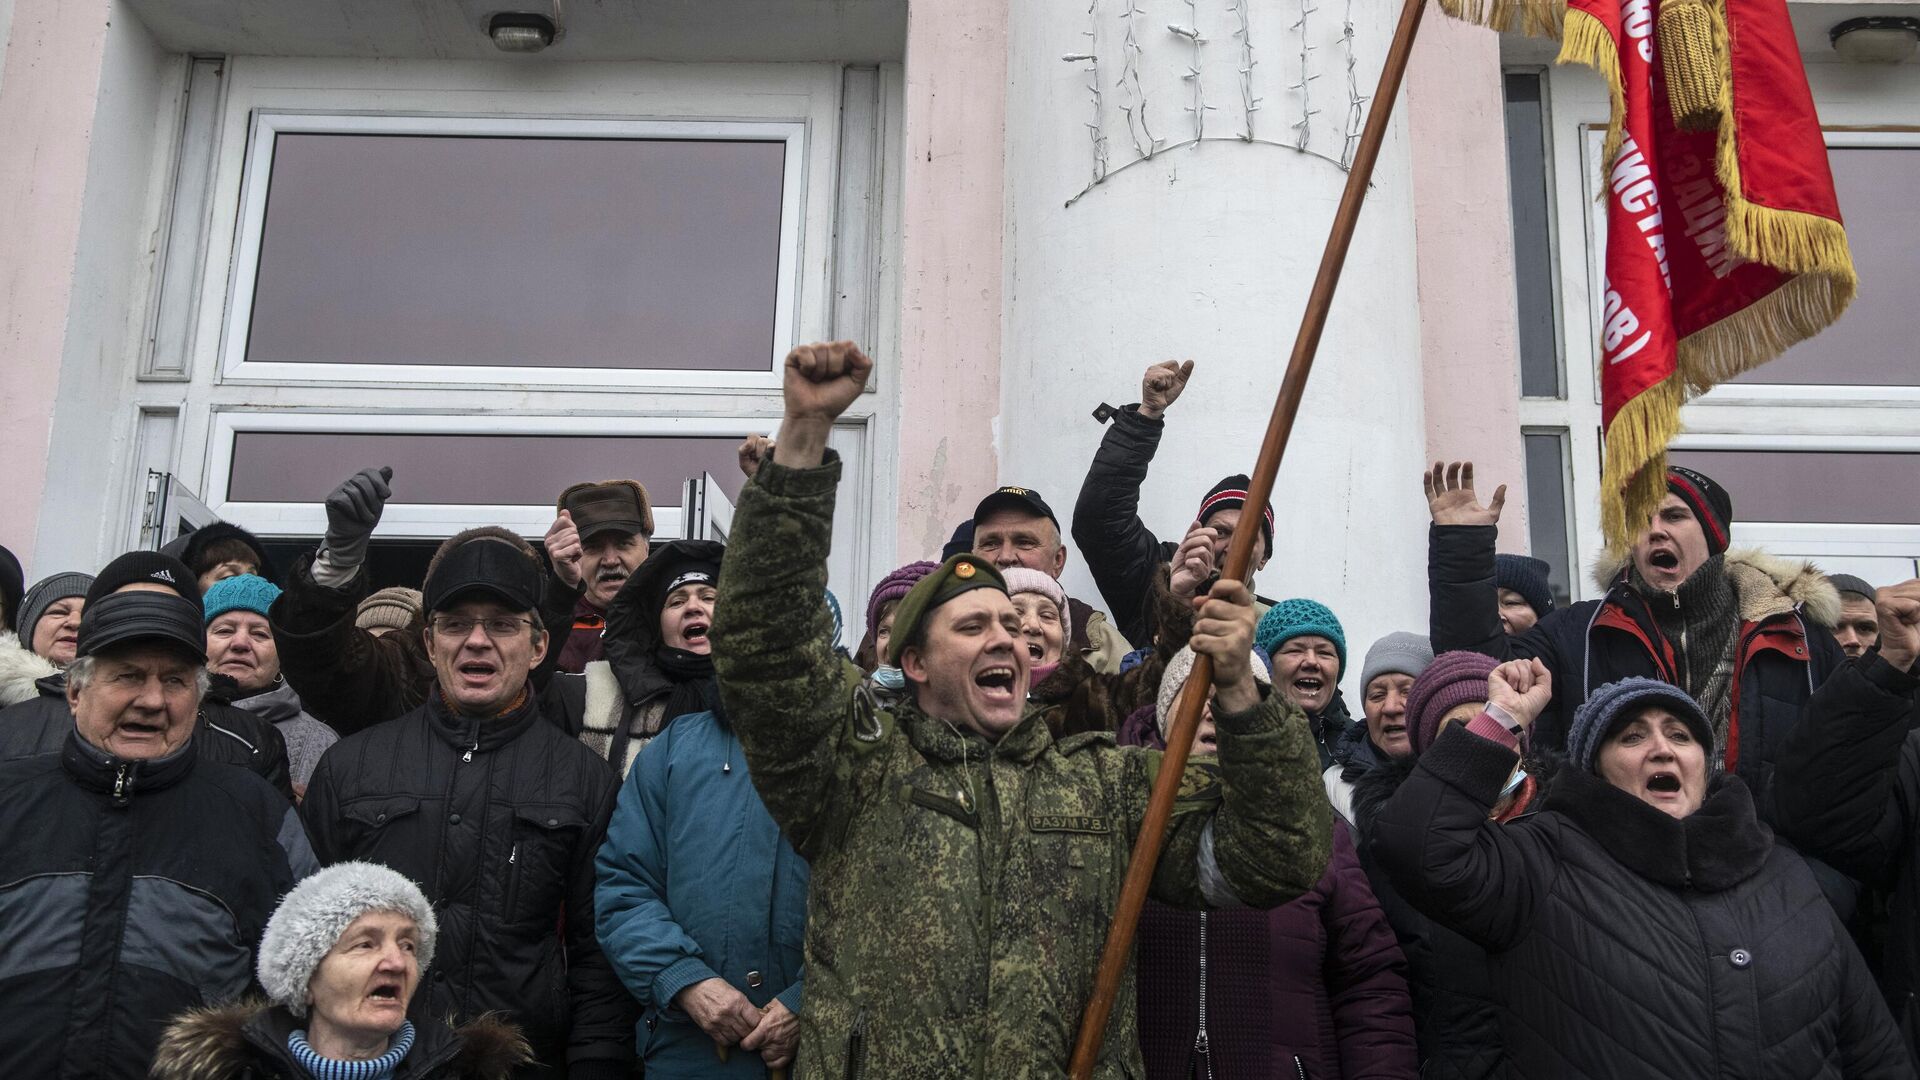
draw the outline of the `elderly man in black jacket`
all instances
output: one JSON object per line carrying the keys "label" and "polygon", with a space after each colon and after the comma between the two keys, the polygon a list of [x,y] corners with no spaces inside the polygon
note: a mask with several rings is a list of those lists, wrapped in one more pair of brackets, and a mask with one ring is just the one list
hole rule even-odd
{"label": "elderly man in black jacket", "polygon": [[354,859],[383,863],[421,884],[440,917],[442,947],[431,980],[412,1001],[411,1013],[460,1023],[497,1010],[521,1026],[543,1070],[529,1075],[583,1079],[625,1077],[634,1055],[635,1007],[594,939],[594,860],[617,796],[616,773],[587,747],[541,717],[530,677],[551,643],[538,617],[546,573],[531,546],[505,529],[487,527],[461,533],[444,544],[425,580],[426,648],[437,679],[425,702],[403,716],[346,738],[325,752],[301,807],[317,853],[325,864]]}
{"label": "elderly man in black jacket", "polygon": [[[230,704],[201,697],[195,717],[199,759],[236,764],[263,777],[291,803],[294,798],[284,737],[272,723]],[[70,673],[58,672],[35,681],[37,696],[0,711],[0,759],[59,752],[73,726],[68,699]],[[174,557],[149,551],[132,551],[115,558],[93,581],[85,594],[88,606],[121,592],[167,589],[195,606],[201,603],[201,592],[189,567]]]}
{"label": "elderly man in black jacket", "polygon": [[[1154,641],[1152,585],[1157,568],[1175,559],[1176,548],[1202,547],[1214,566],[1222,565],[1229,539],[1244,510],[1249,482],[1245,475],[1225,476],[1201,500],[1195,521],[1179,544],[1160,541],[1138,516],[1141,489],[1165,428],[1165,412],[1180,396],[1193,371],[1194,362],[1163,361],[1148,368],[1142,377],[1142,402],[1112,411],[1111,424],[1092,462],[1074,508],[1072,534],[1121,633],[1135,645],[1146,646]],[[1271,505],[1262,508],[1261,527],[1252,562],[1254,571],[1264,567],[1272,551],[1274,522]],[[1269,606],[1255,597],[1261,614]]]}
{"label": "elderly man in black jacket", "polygon": [[1472,463],[1437,464],[1424,480],[1432,516],[1429,563],[1432,647],[1436,653],[1460,649],[1482,652],[1499,660],[1538,657],[1552,673],[1554,697],[1532,733],[1535,749],[1564,750],[1571,717],[1597,687],[1630,676],[1652,677],[1679,686],[1701,704],[1715,735],[1711,764],[1746,779],[1763,820],[1773,818],[1772,772],[1812,693],[1845,659],[1829,628],[1841,610],[1836,590],[1810,563],[1728,548],[1732,499],[1713,480],[1691,469],[1669,468],[1667,496],[1629,552],[1606,553],[1594,576],[1605,597],[1552,611],[1518,636],[1505,633],[1497,613],[1494,548],[1504,486],[1483,506],[1474,493]]}
{"label": "elderly man in black jacket", "polygon": [[182,1010],[227,1002],[249,990],[259,936],[281,893],[317,866],[293,809],[264,779],[202,753],[217,742],[197,721],[207,679],[197,586],[177,559],[144,552],[142,560],[116,560],[101,578],[126,585],[88,604],[64,691],[68,719],[56,751],[6,761],[0,771],[0,897],[0,1077],[143,1078],[168,1019]]}

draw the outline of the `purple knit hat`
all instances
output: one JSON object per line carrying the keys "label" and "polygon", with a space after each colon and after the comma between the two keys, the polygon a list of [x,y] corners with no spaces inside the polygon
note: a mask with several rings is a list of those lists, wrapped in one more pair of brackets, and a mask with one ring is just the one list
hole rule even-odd
{"label": "purple knit hat", "polygon": [[872,590],[866,611],[866,624],[870,632],[880,621],[879,611],[884,602],[902,599],[919,580],[938,568],[940,564],[929,561],[918,561],[901,566],[890,573]]}
{"label": "purple knit hat", "polygon": [[1415,681],[1410,691],[1406,709],[1407,727],[1413,753],[1418,756],[1435,742],[1442,717],[1450,710],[1464,703],[1487,701],[1488,677],[1499,664],[1494,659],[1479,652],[1456,650],[1440,654]]}

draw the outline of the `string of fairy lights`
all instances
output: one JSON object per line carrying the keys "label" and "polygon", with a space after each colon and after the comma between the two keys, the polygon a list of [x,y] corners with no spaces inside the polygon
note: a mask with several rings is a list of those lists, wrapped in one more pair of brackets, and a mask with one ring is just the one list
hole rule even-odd
{"label": "string of fairy lights", "polygon": [[[1087,123],[1091,161],[1088,185],[1066,202],[1069,206],[1117,173],[1171,149],[1221,141],[1277,146],[1324,160],[1344,170],[1350,167],[1364,119],[1366,96],[1361,94],[1352,0],[1346,0],[1337,37],[1347,99],[1338,156],[1316,150],[1314,117],[1323,112],[1314,102],[1313,84],[1323,76],[1316,54],[1323,51],[1313,36],[1323,24],[1313,19],[1324,0],[1290,0],[1294,10],[1288,26],[1297,70],[1288,85],[1292,139],[1281,141],[1256,135],[1254,114],[1265,109],[1265,99],[1257,94],[1254,0],[1176,0],[1184,21],[1164,22],[1165,40],[1184,51],[1184,67],[1179,74],[1188,98],[1179,108],[1191,119],[1185,133],[1155,129],[1162,112],[1149,98],[1147,72],[1152,28],[1146,0],[1088,0],[1082,49],[1064,54],[1062,60],[1084,65],[1090,112]],[[1207,113],[1221,111],[1208,97],[1208,82],[1221,76],[1206,67],[1209,25],[1231,35],[1238,86],[1238,128],[1229,134],[1209,133]],[[1108,132],[1110,102],[1124,122],[1133,157],[1117,162]],[[1103,45],[1117,27],[1119,41],[1114,49]],[[1119,71],[1110,78],[1116,51]]]}

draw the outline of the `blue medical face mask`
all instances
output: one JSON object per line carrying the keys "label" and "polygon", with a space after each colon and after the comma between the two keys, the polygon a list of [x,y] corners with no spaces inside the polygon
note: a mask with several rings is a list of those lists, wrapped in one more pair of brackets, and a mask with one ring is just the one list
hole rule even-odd
{"label": "blue medical face mask", "polygon": [[872,675],[873,681],[884,688],[893,691],[903,691],[906,686],[906,678],[901,668],[885,665],[876,668]]}

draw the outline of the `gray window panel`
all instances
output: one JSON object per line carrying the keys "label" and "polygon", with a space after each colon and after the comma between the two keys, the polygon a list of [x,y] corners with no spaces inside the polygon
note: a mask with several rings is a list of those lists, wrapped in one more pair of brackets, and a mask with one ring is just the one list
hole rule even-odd
{"label": "gray window panel", "polygon": [[241,502],[320,503],[343,479],[368,466],[392,465],[392,501],[410,504],[552,505],[565,488],[581,481],[628,478],[641,482],[656,505],[679,505],[682,481],[710,471],[730,497],[737,499],[743,478],[737,467],[736,449],[743,436],[706,437],[240,432],[235,434],[227,500]]}
{"label": "gray window panel", "polygon": [[1571,549],[1567,486],[1567,438],[1564,431],[1544,433],[1525,433],[1524,440],[1531,554],[1550,564],[1549,584],[1556,606],[1566,606],[1571,600],[1571,568],[1573,564]]}
{"label": "gray window panel", "polygon": [[1669,452],[1669,461],[1705,473],[1729,492],[1735,522],[1790,522],[1900,524],[1920,523],[1920,454],[1881,452],[1707,450],[1675,450]]}
{"label": "gray window panel", "polygon": [[747,371],[772,368],[786,145],[777,141],[543,138],[283,133],[276,138],[247,347],[252,362],[689,369]]}
{"label": "gray window panel", "polygon": [[1920,149],[1891,147],[1835,147],[1828,152],[1861,289],[1847,311],[1832,327],[1735,381],[1744,383],[1920,386],[1920,363],[1913,344],[1912,311],[1915,297],[1920,297],[1920,204]]}
{"label": "gray window panel", "polygon": [[1515,278],[1523,397],[1561,398],[1565,396],[1554,300],[1553,252],[1549,228],[1550,196],[1545,137],[1544,78],[1536,72],[1509,72],[1504,77],[1507,151],[1515,264]]}

